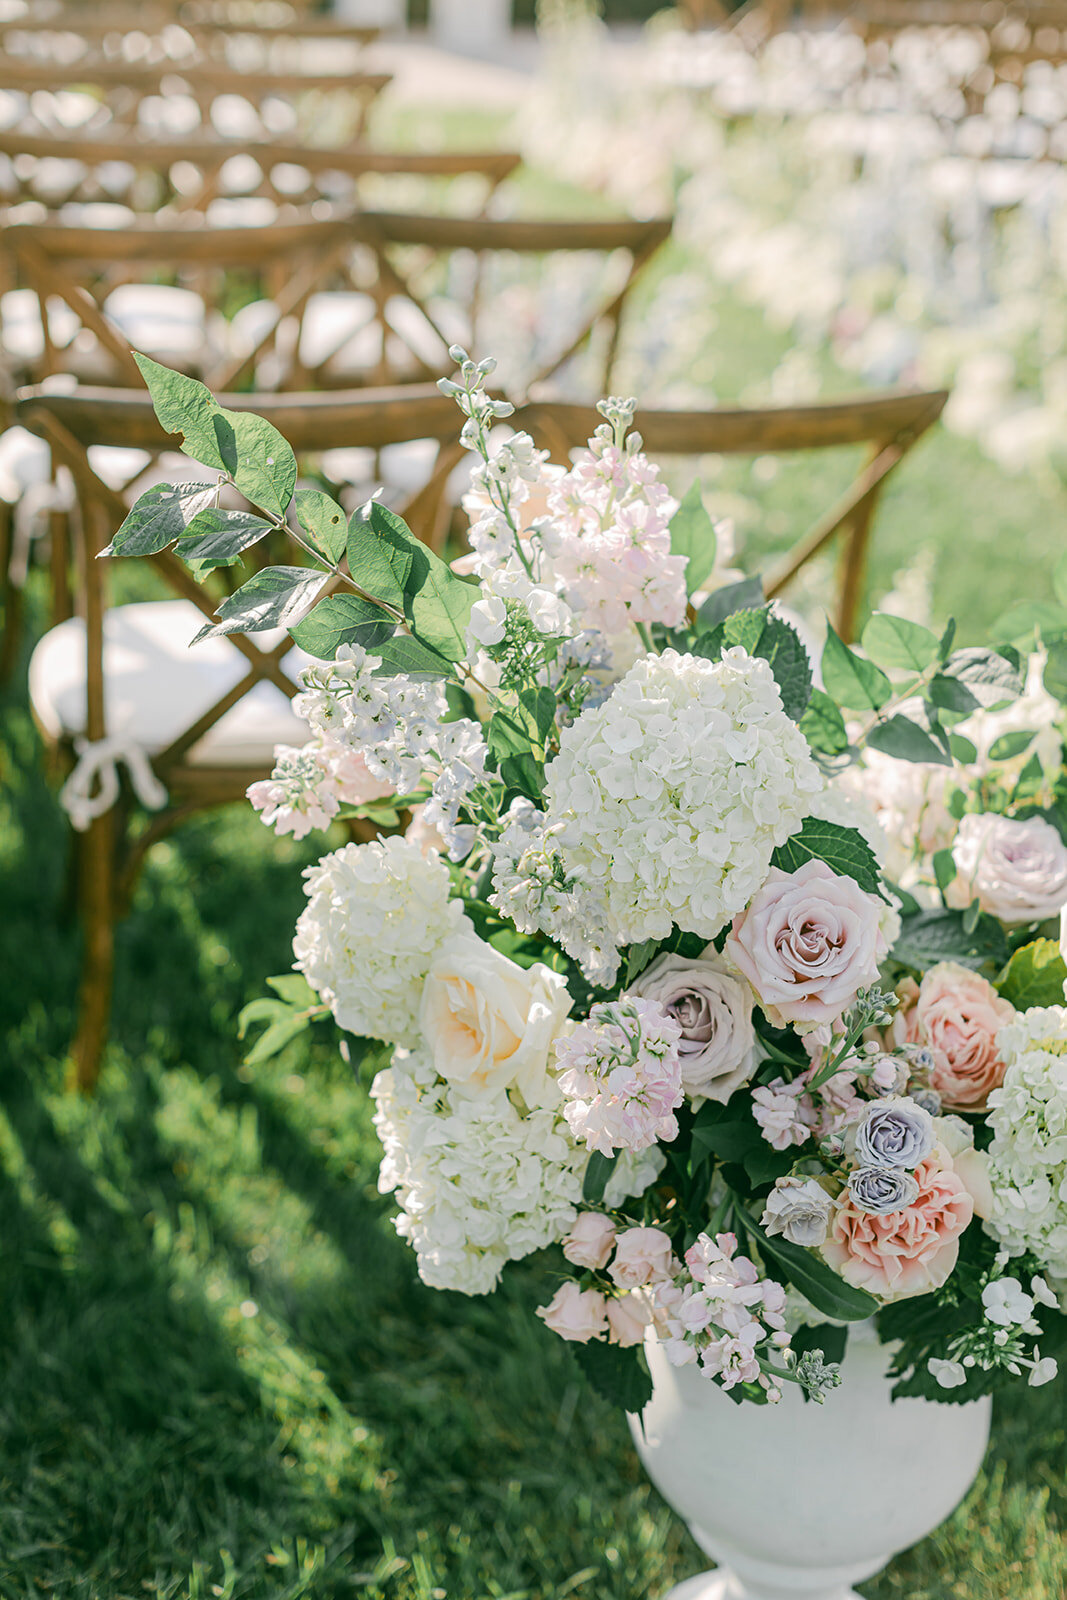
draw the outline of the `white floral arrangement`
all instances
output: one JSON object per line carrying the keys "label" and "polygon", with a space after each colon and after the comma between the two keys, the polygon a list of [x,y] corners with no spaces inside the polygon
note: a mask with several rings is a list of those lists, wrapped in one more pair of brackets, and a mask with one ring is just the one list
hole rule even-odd
{"label": "white floral arrangement", "polygon": [[254,539],[284,526],[313,565],[262,569],[222,603],[210,634],[284,626],[314,659],[295,703],[310,732],[249,795],[267,823],[299,837],[341,818],[379,836],[340,845],[307,871],[291,972],[241,1020],[269,1024],[250,1059],[261,1060],[319,1017],[336,1019],[351,1059],[368,1064],[383,1158],[379,1180],[428,1285],[469,1294],[490,1293],[509,1263],[534,1256],[549,1286],[538,1316],[572,1347],[592,1382],[633,1411],[648,1398],[647,1340],[742,1399],[773,1404],[791,1382],[817,1401],[836,1385],[849,1323],[871,1319],[893,1352],[896,1393],[966,1401],[1012,1380],[1049,1381],[1067,1328],[1067,970],[1055,936],[1067,889],[1063,642],[1029,665],[1012,646],[954,648],[954,635],[876,612],[854,650],[829,627],[819,663],[755,577],[722,584],[715,569],[715,529],[696,488],[676,502],[632,429],[635,401],[604,400],[596,434],[565,469],[505,425],[513,409],[486,389],[493,365],[453,351],[459,373],[441,385],[464,412],[463,441],[473,453],[469,554],[447,565],[375,498],[348,517],[321,491],[297,487],[293,451],[262,418],[223,410],[200,384],[139,357],[161,421],[191,455],[253,503],[254,515],[204,505],[203,485],[157,486],[138,501],[108,553],[149,556],[172,543],[200,576],[236,560]]}

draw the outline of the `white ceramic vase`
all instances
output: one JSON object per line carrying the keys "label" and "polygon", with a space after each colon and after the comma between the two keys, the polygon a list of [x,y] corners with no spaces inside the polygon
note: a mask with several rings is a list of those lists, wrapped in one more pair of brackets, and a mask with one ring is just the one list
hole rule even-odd
{"label": "white ceramic vase", "polygon": [[664,1600],[859,1600],[851,1586],[879,1571],[894,1554],[920,1540],[947,1517],[967,1492],[981,1465],[989,1435],[991,1400],[956,1405],[913,1399],[891,1402],[887,1348],[878,1342],[872,1323],[852,1326],[839,1386],[820,1405],[805,1402],[797,1386],[788,1383],[778,1406],[736,1404],[694,1366],[672,1368],[655,1342],[646,1347],[655,1389],[641,1420],[629,1419],[637,1450],[654,1484],[689,1525],[696,1541],[720,1565],[673,1588]]}

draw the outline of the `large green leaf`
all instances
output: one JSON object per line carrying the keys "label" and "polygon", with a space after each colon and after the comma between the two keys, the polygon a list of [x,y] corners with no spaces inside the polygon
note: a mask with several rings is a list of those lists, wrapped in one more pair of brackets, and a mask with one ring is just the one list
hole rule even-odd
{"label": "large green leaf", "polygon": [[[467,653],[466,631],[472,609],[479,596],[479,589],[456,576],[447,564],[414,537],[401,518],[376,500],[365,506],[367,526],[389,550],[389,563],[394,577],[398,579],[403,571],[403,596],[404,612],[416,637],[450,661],[462,661]],[[362,587],[362,578],[352,573]]]}
{"label": "large green leaf", "polygon": [[588,1205],[597,1205],[602,1201],[607,1184],[614,1170],[615,1156],[608,1157],[596,1150],[590,1154],[583,1181],[582,1198]]}
{"label": "large green leaf", "polygon": [[796,630],[782,618],[771,614],[767,616],[754,652],[759,657],[768,661],[778,686],[785,712],[794,721],[800,722],[812,697],[812,673],[808,653]]}
{"label": "large green leaf", "polygon": [[357,645],[378,655],[397,627],[394,619],[381,609],[358,596],[334,594],[326,597],[301,621],[290,629],[295,642],[310,655],[323,660],[335,660],[340,647],[346,644]]}
{"label": "large green leaf", "polygon": [[355,583],[369,595],[403,613],[415,559],[416,542],[405,527],[402,536],[373,510],[378,503],[372,501],[357,510],[350,521],[347,544],[347,555],[349,571]]}
{"label": "large green leaf", "polygon": [[670,524],[671,553],[687,557],[685,578],[687,594],[691,595],[698,590],[714,568],[717,544],[714,523],[704,507],[700,483],[695,481],[684,496]]}
{"label": "large green leaf", "polygon": [[799,725],[812,749],[821,754],[832,756],[844,753],[848,747],[848,735],[843,717],[836,703],[822,690],[813,687],[808,705],[801,718]]}
{"label": "large green leaf", "polygon": [[1015,951],[997,982],[998,992],[1020,1011],[1035,1007],[1059,1006],[1064,1004],[1067,971],[1057,941],[1041,938]]}
{"label": "large green leaf", "polygon": [[346,553],[348,526],[343,508],[327,494],[318,490],[300,489],[295,495],[294,504],[297,520],[309,543],[335,567]]}
{"label": "large green leaf", "polygon": [[1003,652],[979,647],[970,647],[956,651],[950,656],[943,669],[944,676],[955,679],[967,686],[979,703],[987,707],[1015,697],[1021,692],[1023,684],[1018,655],[1005,645]]}
{"label": "large green leaf", "polygon": [[158,419],[167,432],[181,435],[181,449],[189,456],[228,474],[247,499],[281,518],[287,511],[296,484],[297,466],[292,448],[272,424],[250,412],[234,412],[221,407],[204,384],[167,368],[136,351],[135,358],[147,384]]}
{"label": "large green leaf", "polygon": [[920,763],[931,763],[950,766],[951,761],[941,746],[934,741],[920,726],[907,717],[898,713],[875,725],[867,734],[867,742],[871,747],[897,759]]}
{"label": "large green leaf", "polygon": [[762,581],[759,577],[748,577],[734,584],[724,586],[714,591],[704,603],[697,614],[698,631],[712,631],[729,616],[737,611],[761,607],[766,602]]}
{"label": "large green leaf", "polygon": [[881,884],[877,860],[870,846],[857,829],[821,819],[809,818],[802,823],[801,829],[773,852],[772,863],[782,871],[794,872],[814,858],[824,861],[836,874],[853,878],[867,893],[878,894]]}
{"label": "large green leaf", "polygon": [[782,1237],[767,1235],[748,1213],[741,1212],[744,1231],[755,1238],[766,1265],[780,1277],[801,1291],[817,1310],[836,1321],[860,1321],[872,1316],[878,1309],[879,1303],[873,1296],[848,1284],[824,1262],[817,1252],[794,1244]]}
{"label": "large green leaf", "polygon": [[223,602],[216,612],[219,622],[203,627],[192,642],[206,638],[238,632],[253,633],[280,627],[291,627],[313,601],[315,595],[327,579],[327,574],[304,567],[275,567],[263,569]]}
{"label": "large green leaf", "polygon": [[652,1396],[652,1382],[640,1347],[623,1347],[592,1340],[587,1343],[571,1343],[571,1349],[577,1363],[594,1389],[611,1403],[632,1414],[639,1414]]}
{"label": "large green leaf", "polygon": [[1049,641],[1047,648],[1047,658],[1043,672],[1043,682],[1046,689],[1053,697],[1062,703],[1067,702],[1067,636],[1060,636]]}
{"label": "large green leaf", "polygon": [[902,930],[892,951],[893,959],[921,971],[946,960],[977,969],[989,963],[1001,967],[1009,960],[1010,950],[1001,925],[988,915],[981,914],[970,931],[965,926],[965,912],[953,909],[927,910],[903,919]]}
{"label": "large green leaf", "polygon": [[825,690],[838,705],[853,710],[878,709],[892,697],[892,686],[880,668],[848,648],[829,622],[822,660],[822,673]]}
{"label": "large green leaf", "polygon": [[175,553],[189,564],[195,563],[203,571],[235,563],[244,550],[255,545],[274,525],[247,511],[210,507],[199,512],[190,522],[183,537],[176,544]]}
{"label": "large green leaf", "polygon": [[218,492],[216,483],[184,483],[175,485],[157,484],[141,495],[101,555],[138,557],[156,554],[183,536],[191,520],[211,505]]}
{"label": "large green leaf", "polygon": [[938,640],[930,630],[914,622],[886,613],[875,613],[869,620],[862,634],[862,646],[871,659],[884,668],[922,673],[937,656]]}

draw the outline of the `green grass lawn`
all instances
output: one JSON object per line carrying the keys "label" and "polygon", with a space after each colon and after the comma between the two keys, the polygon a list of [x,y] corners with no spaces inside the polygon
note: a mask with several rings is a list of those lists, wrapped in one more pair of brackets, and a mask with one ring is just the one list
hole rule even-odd
{"label": "green grass lawn", "polygon": [[[299,869],[323,848],[278,841],[241,807],[204,817],[154,852],[120,939],[112,1042],[96,1099],[68,1098],[61,1085],[78,966],[77,933],[60,912],[69,841],[18,680],[4,701],[0,726],[0,1165],[5,1224],[0,1240],[0,1597],[26,1597],[362,1597],[373,1600],[649,1600],[704,1564],[684,1529],[643,1478],[622,1418],[588,1392],[565,1347],[532,1318],[536,1274],[515,1267],[495,1296],[479,1301],[424,1289],[375,1185],[378,1154],[366,1096],[327,1033],[254,1070],[242,1066],[234,1018],[288,962],[292,925],[302,901]],[[924,548],[933,551],[935,599],[973,639],[1011,599],[1042,592],[1065,525],[1062,489],[1000,474],[969,444],[937,432],[894,479],[881,516],[871,572],[877,590]],[[1067,1445],[1061,1390],[1024,1393],[999,1407],[991,1457],[973,1495],[943,1530],[863,1589],[871,1600],[1061,1600],[1067,1586]],[[708,485],[731,502],[753,552],[788,542],[827,502],[847,469],[831,461],[783,469],[767,480],[734,463]],[[742,393],[779,361],[783,344],[751,312],[717,298],[715,346],[704,350],[720,399]],[[640,315],[653,315],[658,281],[649,278]]]}

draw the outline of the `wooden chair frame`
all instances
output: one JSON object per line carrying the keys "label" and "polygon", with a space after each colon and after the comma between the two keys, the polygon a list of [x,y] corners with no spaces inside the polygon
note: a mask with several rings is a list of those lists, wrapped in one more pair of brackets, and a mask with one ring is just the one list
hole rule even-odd
{"label": "wooden chair frame", "polygon": [[[847,530],[835,624],[846,642],[855,637],[873,518],[887,479],[911,448],[939,417],[948,397],[947,391],[898,393],[780,408],[695,411],[641,410],[635,420],[650,456],[779,453],[865,444],[869,447],[868,459],[846,491],[788,552],[771,565],[763,581],[768,599],[779,595],[799,572],[840,530]],[[519,409],[512,422],[564,461],[570,450],[584,444],[601,420],[594,408],[551,402],[536,402]]]}
{"label": "wooden chair frame", "polygon": [[[196,811],[241,799],[250,783],[269,775],[269,768],[196,766],[186,759],[197,742],[259,683],[271,682],[291,697],[298,687],[283,671],[282,660],[293,644],[289,638],[263,652],[244,635],[229,636],[249,664],[246,675],[150,761],[171,797],[165,809],[137,828],[141,813],[125,791],[119,805],[93,820],[78,840],[77,902],[85,936],[77,1031],[72,1047],[73,1075],[78,1086],[89,1089],[96,1079],[108,1029],[113,974],[115,925],[127,907],[148,849]],[[129,509],[121,493],[103,482],[91,467],[88,452],[93,445],[123,445],[157,452],[174,447],[174,439],[163,431],[144,392],[82,390],[68,396],[29,390],[19,395],[15,420],[49,442],[55,458],[69,468],[77,488],[81,545],[74,563],[77,604],[86,626],[86,738],[93,743],[107,737],[104,643],[108,563],[97,559]],[[432,388],[410,388],[343,395],[220,397],[230,409],[252,409],[274,422],[300,455],[346,445],[376,449],[413,439],[434,438],[442,448],[456,439],[462,420],[453,402]],[[148,558],[170,589],[213,619],[215,602],[171,551]],[[415,532],[429,529],[448,474],[434,471],[429,484],[401,509]],[[71,741],[60,740],[56,753],[61,762],[72,765]],[[330,579],[321,593],[328,593],[338,580]]]}
{"label": "wooden chair frame", "polygon": [[[258,185],[244,193],[266,196],[285,206],[306,205],[324,193],[314,180],[338,173],[351,181],[353,192],[360,179],[372,175],[410,175],[445,180],[471,175],[484,179],[483,211],[501,183],[521,164],[519,153],[501,150],[432,152],[380,150],[355,144],[335,148],[310,146],[288,141],[253,142],[196,137],[185,140],[131,141],[111,136],[37,134],[18,131],[0,133],[0,156],[80,162],[86,170],[59,199],[48,200],[51,207],[68,202],[120,198],[93,183],[94,170],[106,163],[120,163],[158,176],[164,195],[162,202],[170,211],[202,210],[219,195],[222,169],[234,156],[250,156],[263,174]],[[169,184],[169,172],[180,162],[199,169],[203,186],[194,194],[179,195]],[[282,165],[304,169],[310,181],[303,194],[279,190],[272,181],[272,169]],[[35,199],[32,173],[20,179],[20,199]]]}

